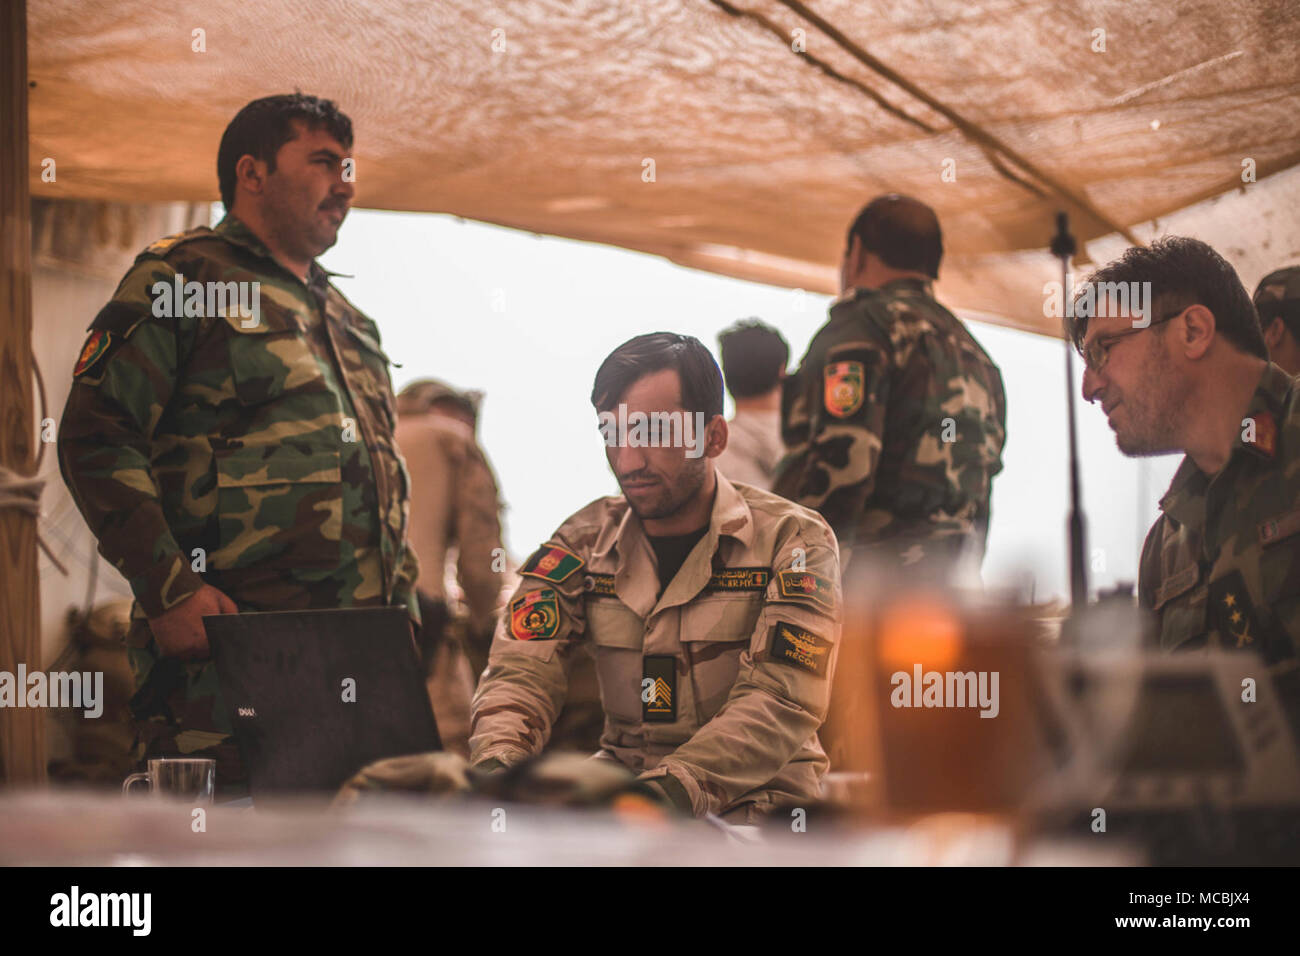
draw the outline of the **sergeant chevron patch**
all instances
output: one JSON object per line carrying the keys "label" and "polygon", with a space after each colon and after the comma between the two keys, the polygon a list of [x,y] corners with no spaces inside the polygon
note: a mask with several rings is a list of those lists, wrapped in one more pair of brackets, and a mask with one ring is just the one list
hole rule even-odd
{"label": "sergeant chevron patch", "polygon": [[643,674],[641,698],[643,706],[642,720],[646,722],[672,722],[676,720],[676,702],[675,698],[677,661],[676,657],[671,655],[648,655],[643,658]]}

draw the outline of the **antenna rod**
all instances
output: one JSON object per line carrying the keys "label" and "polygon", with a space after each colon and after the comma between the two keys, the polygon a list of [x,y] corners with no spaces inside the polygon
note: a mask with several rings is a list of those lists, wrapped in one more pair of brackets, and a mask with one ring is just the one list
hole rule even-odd
{"label": "antenna rod", "polygon": [[[1063,335],[1065,347],[1070,486],[1069,544],[1072,611],[1079,614],[1086,605],[1088,593],[1087,570],[1084,557],[1086,549],[1084,516],[1081,502],[1078,461],[1072,345],[1068,335]],[[1069,231],[1068,213],[1058,212],[1056,218],[1057,231],[1050,244],[1050,253],[1060,259],[1062,270],[1062,324],[1070,313],[1070,265],[1077,248],[1075,239]]]}

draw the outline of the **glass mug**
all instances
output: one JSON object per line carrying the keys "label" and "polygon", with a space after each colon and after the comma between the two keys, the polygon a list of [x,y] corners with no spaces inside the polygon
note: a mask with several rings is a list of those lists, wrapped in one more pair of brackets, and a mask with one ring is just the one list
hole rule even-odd
{"label": "glass mug", "polygon": [[211,758],[155,758],[147,761],[148,771],[130,774],[123,783],[123,794],[129,793],[133,784],[143,781],[147,782],[151,793],[199,804],[212,804],[214,796],[215,772],[215,760]]}

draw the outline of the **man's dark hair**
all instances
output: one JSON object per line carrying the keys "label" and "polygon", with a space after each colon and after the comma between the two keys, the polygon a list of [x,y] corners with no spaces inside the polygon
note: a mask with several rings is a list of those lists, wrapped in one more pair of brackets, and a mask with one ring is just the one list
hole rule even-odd
{"label": "man's dark hair", "polygon": [[[1149,247],[1129,247],[1122,256],[1099,269],[1089,277],[1089,284],[1150,282],[1150,319],[1154,323],[1164,315],[1199,303],[1214,314],[1217,332],[1241,351],[1267,360],[1268,353],[1254,305],[1232,266],[1208,244],[1190,237],[1171,236],[1156,241]],[[1066,317],[1066,330],[1075,347],[1081,349],[1091,316],[1088,302],[1095,304],[1103,297],[1095,294],[1089,298],[1076,297],[1073,317]]]}
{"label": "man's dark hair", "polygon": [[671,368],[677,372],[681,383],[681,399],[684,410],[691,412],[703,412],[707,421],[723,412],[723,381],[721,372],[712,354],[696,337],[666,332],[657,332],[637,336],[621,344],[603,361],[596,374],[590,400],[599,413],[613,409],[634,383],[649,374]]}
{"label": "man's dark hair", "polygon": [[878,197],[865,206],[850,226],[846,241],[846,249],[851,249],[854,237],[858,238],[863,250],[875,254],[888,266],[896,269],[920,272],[936,279],[943,254],[942,236],[938,218],[930,207],[916,199],[895,193]]}
{"label": "man's dark hair", "polygon": [[738,321],[721,332],[718,339],[726,388],[736,399],[765,395],[778,386],[789,359],[789,345],[778,330],[755,318]]}
{"label": "man's dark hair", "polygon": [[237,113],[225,130],[218,149],[217,167],[221,199],[228,212],[233,206],[236,187],[236,164],[244,154],[266,162],[271,173],[275,171],[275,159],[281,146],[297,137],[291,121],[302,120],[310,130],[323,128],[349,151],[354,143],[351,119],[339,110],[334,101],[296,92],[265,97],[250,102]]}

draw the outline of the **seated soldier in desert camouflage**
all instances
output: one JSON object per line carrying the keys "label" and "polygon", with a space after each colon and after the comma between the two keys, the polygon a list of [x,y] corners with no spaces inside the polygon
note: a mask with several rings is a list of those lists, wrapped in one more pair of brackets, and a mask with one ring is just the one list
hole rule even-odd
{"label": "seated soldier in desert camouflage", "polygon": [[522,580],[498,626],[487,669],[474,699],[470,742],[473,765],[486,771],[508,766],[542,750],[565,698],[567,675],[581,644],[594,654],[606,719],[598,757],[618,761],[666,800],[694,816],[713,812],[734,823],[752,823],[773,806],[815,799],[828,764],[816,734],[826,714],[839,636],[840,591],[837,541],[827,524],[814,512],[764,491],[732,484],[714,469],[714,460],[727,444],[720,371],[707,349],[694,337],[655,332],[632,339],[615,350],[598,370],[592,395],[607,447],[607,458],[624,495],[599,499],[569,518],[521,567]]}

